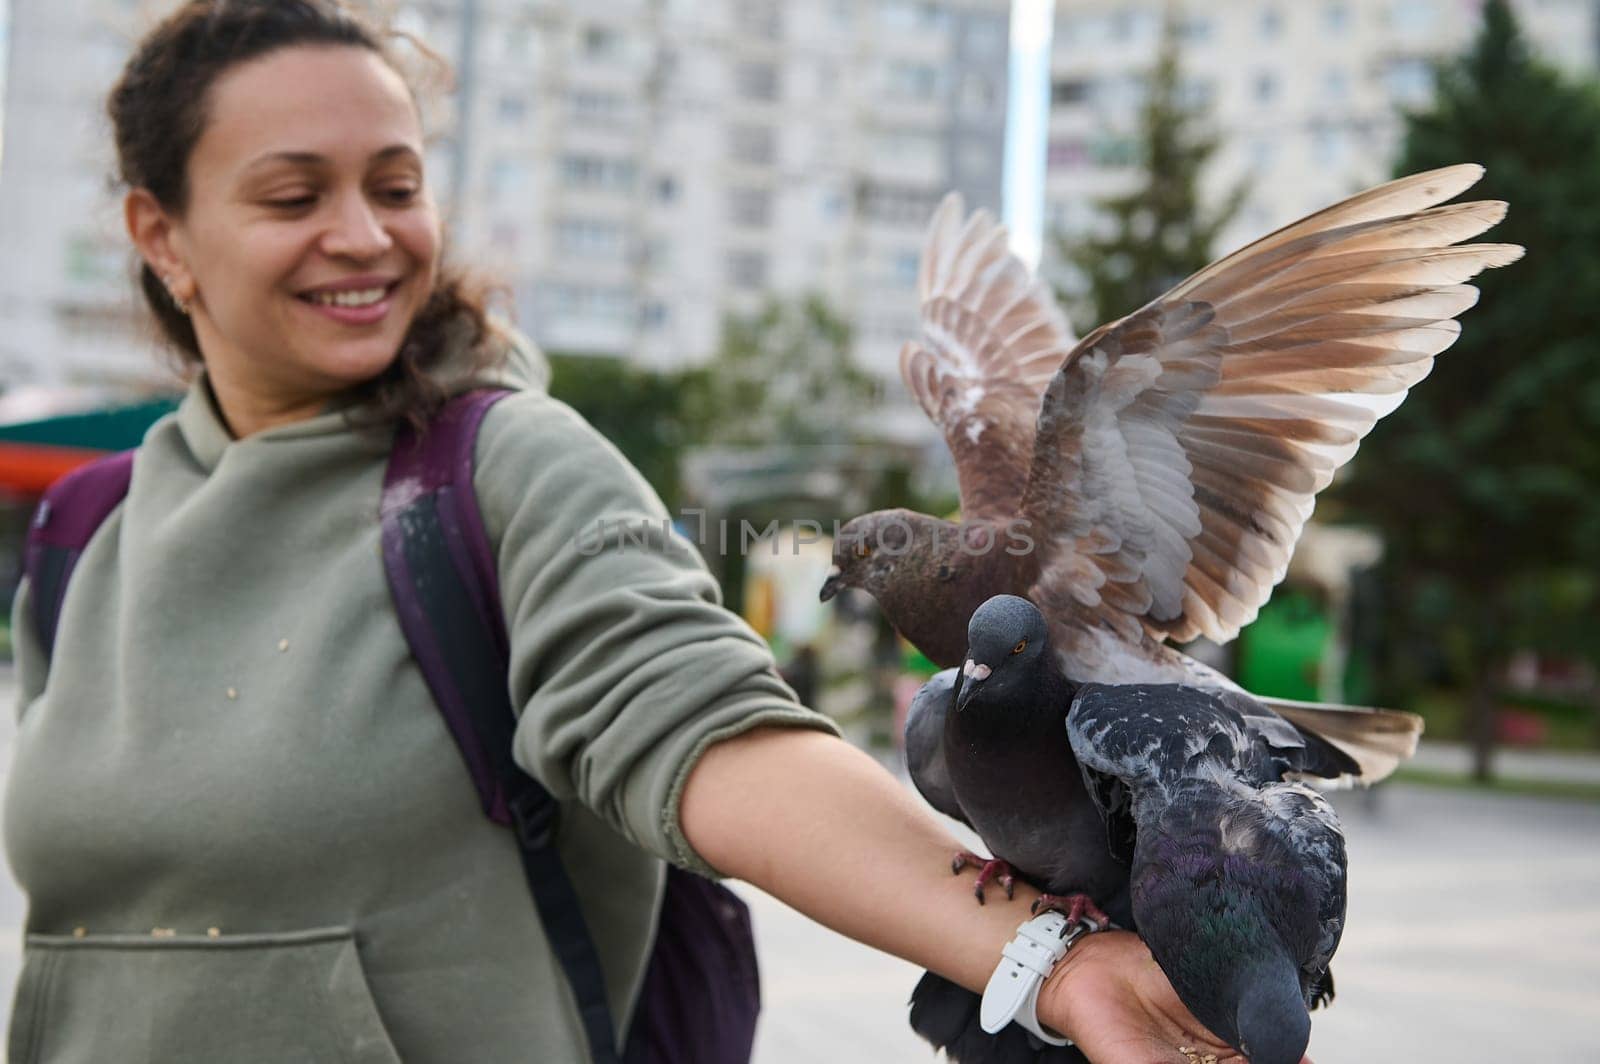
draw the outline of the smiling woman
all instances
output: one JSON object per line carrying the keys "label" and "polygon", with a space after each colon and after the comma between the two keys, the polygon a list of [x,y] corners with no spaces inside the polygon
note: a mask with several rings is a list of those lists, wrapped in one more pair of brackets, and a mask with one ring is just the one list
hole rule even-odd
{"label": "smiling woman", "polygon": [[[948,864],[958,845],[876,762],[838,740],[829,721],[797,703],[759,636],[718,602],[715,581],[640,477],[600,435],[544,391],[533,352],[441,268],[441,227],[424,172],[417,107],[382,40],[337,0],[188,0],[139,44],[111,98],[130,237],[142,258],[141,288],[164,331],[197,372],[177,412],[154,424],[134,453],[88,469],[124,477],[97,528],[80,509],[41,507],[14,616],[20,709],[4,806],[5,852],[29,901],[23,962],[7,1040],[11,1064],[122,1060],[185,1064],[548,1062],[744,1064],[755,1005],[734,934],[738,905],[688,873],[739,875],[827,925],[949,977],[958,996],[983,987],[1036,893],[979,908]],[[1227,1049],[1196,1028],[1136,937],[1112,931],[1076,945],[1039,994],[1038,1015],[1105,1063],[1185,1060],[1178,1046]],[[467,757],[519,798],[484,805],[519,830],[491,821],[450,733],[469,703],[500,710]],[[477,435],[460,426],[455,398],[486,383],[508,394],[472,397]],[[403,418],[453,446],[411,449]],[[719,903],[669,920],[695,890]],[[446,464],[454,478],[431,493],[418,486]],[[445,573],[471,569],[478,580],[463,588]],[[391,594],[392,565],[413,579]]]}

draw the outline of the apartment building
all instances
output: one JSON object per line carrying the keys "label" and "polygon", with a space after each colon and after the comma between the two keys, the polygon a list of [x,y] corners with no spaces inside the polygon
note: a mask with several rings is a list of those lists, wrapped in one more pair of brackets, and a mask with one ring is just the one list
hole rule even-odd
{"label": "apartment building", "polygon": [[[1212,0],[1178,5],[1183,66],[1190,98],[1206,105],[1221,143],[1204,181],[1214,201],[1245,179],[1250,190],[1246,205],[1219,241],[1219,254],[1389,176],[1402,131],[1400,110],[1425,106],[1432,97],[1434,63],[1468,48],[1480,25],[1482,0]],[[1155,61],[1166,4],[1157,0],[1057,0],[1052,63],[1052,93],[1046,185],[1046,228],[1069,234],[1095,225],[1097,199],[1127,190],[1137,179],[1135,129],[1145,76]],[[1542,57],[1570,70],[1590,71],[1600,57],[1600,5],[1591,0],[1521,0],[1514,5],[1525,33]]]}
{"label": "apartment building", "polygon": [[[1000,208],[1009,47],[1009,0],[619,0],[600,6],[568,0],[390,0],[387,14],[456,66],[454,87],[426,95],[431,175],[448,217],[453,257],[504,282],[522,325],[548,349],[613,354],[659,368],[691,363],[713,353],[724,313],[753,309],[770,292],[820,291],[857,324],[859,359],[884,375],[892,374],[899,345],[916,332],[915,274],[923,226],[945,190],[959,188],[974,205]],[[71,4],[26,3],[13,11],[5,154],[0,177],[0,381],[43,383],[142,376],[155,364],[133,308],[130,261],[107,186],[109,138],[99,108],[133,37],[163,5],[124,0],[80,0]]]}

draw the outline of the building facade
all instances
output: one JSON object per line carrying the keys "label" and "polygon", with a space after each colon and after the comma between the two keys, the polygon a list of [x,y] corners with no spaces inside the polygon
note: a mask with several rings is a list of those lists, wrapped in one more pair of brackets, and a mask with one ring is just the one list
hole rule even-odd
{"label": "building facade", "polygon": [[[714,352],[724,314],[753,310],[768,293],[819,292],[857,326],[858,359],[871,370],[892,375],[900,344],[916,334],[915,278],[922,230],[943,192],[956,187],[973,206],[1001,207],[1010,0],[625,0],[598,6],[569,0],[396,0],[385,5],[391,18],[456,67],[453,86],[424,94],[431,176],[447,218],[454,260],[504,282],[521,325],[548,349],[622,356],[658,368],[694,363]],[[102,100],[139,29],[164,7],[127,0],[80,0],[71,4],[24,3],[13,12],[6,145],[0,180],[0,382],[54,383],[149,375],[158,364],[133,303],[132,262],[105,178],[111,167]]]}
{"label": "building facade", "polygon": [[[1220,144],[1206,175],[1203,190],[1215,202],[1245,180],[1249,198],[1215,249],[1221,254],[1388,177],[1402,131],[1401,110],[1426,106],[1433,92],[1433,64],[1469,48],[1480,24],[1482,0],[1212,0],[1177,5],[1182,66],[1190,99],[1205,105]],[[1155,62],[1166,4],[1155,0],[1057,0],[1052,65],[1052,94],[1046,186],[1046,229],[1070,236],[1096,225],[1096,201],[1128,190],[1137,180],[1136,122],[1146,75]],[[1593,71],[1600,53],[1600,5],[1593,0],[1520,0],[1514,4],[1525,34],[1541,56],[1570,71]],[[1049,265],[1055,241],[1046,238]],[[1084,332],[1097,323],[1075,323]]]}

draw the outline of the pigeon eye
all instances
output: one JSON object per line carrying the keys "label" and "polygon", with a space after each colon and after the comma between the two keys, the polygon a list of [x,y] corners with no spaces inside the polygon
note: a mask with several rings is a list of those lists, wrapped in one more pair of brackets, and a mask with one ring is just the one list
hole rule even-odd
{"label": "pigeon eye", "polygon": [[869,543],[863,541],[858,543],[855,549],[855,555],[859,558],[866,558],[870,556],[872,548]]}
{"label": "pigeon eye", "polygon": [[1028,644],[1026,638],[1018,642],[1012,649],[1010,653],[1013,655],[1019,654],[1024,651]]}

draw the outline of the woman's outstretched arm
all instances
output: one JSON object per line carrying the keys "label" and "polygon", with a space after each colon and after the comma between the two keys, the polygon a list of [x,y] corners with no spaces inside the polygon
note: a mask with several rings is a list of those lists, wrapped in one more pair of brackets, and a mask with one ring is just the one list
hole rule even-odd
{"label": "woman's outstretched arm", "polygon": [[[969,876],[951,876],[949,861],[960,845],[905,787],[865,754],[828,734],[784,728],[761,728],[711,746],[693,768],[678,810],[684,834],[699,855],[724,874],[752,883],[827,927],[938,973],[980,993],[1037,893],[1019,882],[1014,901],[995,889],[986,905],[975,904]],[[1221,1064],[1244,1062],[1189,1015],[1138,937],[1124,932],[1108,932],[1083,938],[1058,966],[1040,995],[1039,1019],[1071,1036],[1096,1064],[1184,1064],[1214,1053]]]}

